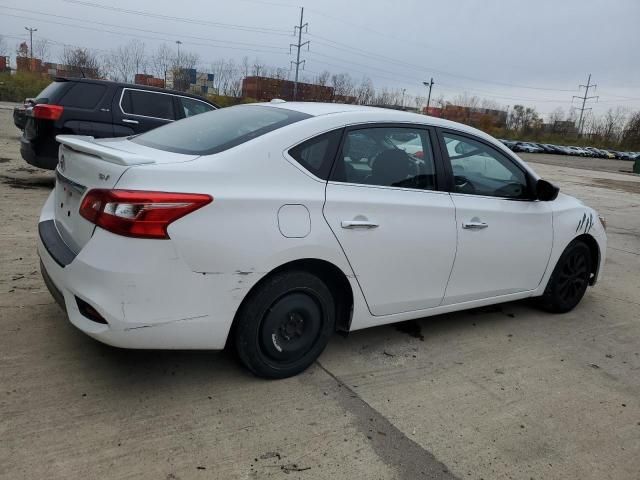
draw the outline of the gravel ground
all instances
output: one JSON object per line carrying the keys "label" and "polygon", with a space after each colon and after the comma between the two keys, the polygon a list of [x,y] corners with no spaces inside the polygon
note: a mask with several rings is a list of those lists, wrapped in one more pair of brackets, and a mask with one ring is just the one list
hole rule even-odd
{"label": "gravel ground", "polygon": [[38,212],[53,184],[53,175],[25,165],[18,153],[18,132],[11,123],[10,110],[0,108],[0,326],[0,479],[140,478],[173,480],[209,478],[366,479],[466,478],[479,479],[639,479],[640,465],[640,270],[640,176],[572,167],[596,164],[587,159],[550,159],[543,155],[524,156],[538,172],[596,208],[609,219],[609,245],[603,277],[573,312],[559,316],[540,312],[524,301],[356,332],[345,339],[336,336],[318,362],[301,376],[281,381],[263,381],[248,375],[229,353],[129,351],[103,346],[73,328],[52,300],[39,275],[35,243]]}

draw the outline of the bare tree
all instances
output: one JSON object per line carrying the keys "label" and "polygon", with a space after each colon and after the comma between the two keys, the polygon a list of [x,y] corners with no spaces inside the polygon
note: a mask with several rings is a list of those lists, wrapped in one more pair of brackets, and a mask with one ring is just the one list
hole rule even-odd
{"label": "bare tree", "polygon": [[125,45],[119,46],[110,53],[108,63],[117,79],[126,82],[132,82],[136,74],[141,70],[146,70],[145,43],[138,40],[133,40]]}
{"label": "bare tree", "polygon": [[479,97],[475,96],[471,96],[466,92],[462,93],[464,94],[460,94],[453,98],[452,103],[455,105],[467,108],[473,110],[479,108],[481,101]]}
{"label": "bare tree", "polygon": [[27,43],[26,42],[22,42],[20,43],[19,43],[16,49],[16,56],[19,57],[29,57],[29,47]]}
{"label": "bare tree", "polygon": [[640,111],[630,114],[629,118],[624,127],[620,143],[621,147],[627,149],[640,150]]}
{"label": "bare tree", "polygon": [[8,56],[9,48],[7,43],[2,35],[0,35],[0,56]]}
{"label": "bare tree", "polygon": [[180,55],[173,56],[171,67],[171,71],[173,75],[173,88],[180,91],[187,91],[191,83],[189,71],[195,68],[199,60],[198,54],[191,52],[180,52]]}
{"label": "bare tree", "polygon": [[174,54],[171,48],[164,43],[157,48],[151,58],[151,68],[153,73],[158,77],[164,79],[166,84],[167,74],[171,67]]}
{"label": "bare tree", "polygon": [[343,97],[352,96],[354,92],[354,84],[352,79],[348,73],[339,73],[331,76],[331,85],[334,89],[334,96]]}
{"label": "bare tree", "polygon": [[266,69],[266,66],[263,64],[256,58],[254,61],[252,68],[252,72],[251,72],[253,76],[263,76]]}
{"label": "bare tree", "polygon": [[67,71],[68,75],[91,78],[99,78],[101,65],[97,56],[91,51],[85,48],[79,48],[68,46],[66,45],[60,58],[61,62]]}
{"label": "bare tree", "polygon": [[329,71],[325,70],[319,74],[318,75],[315,79],[315,83],[318,85],[323,86],[327,86],[329,83],[329,79],[330,81],[331,74]]}
{"label": "bare tree", "polygon": [[619,106],[614,109],[609,109],[605,114],[602,120],[602,126],[603,130],[601,134],[605,141],[612,143],[617,143],[622,134],[625,124],[626,116],[628,112],[625,108]]}
{"label": "bare tree", "polygon": [[376,93],[372,82],[370,78],[364,77],[361,82],[359,86],[355,89],[356,103],[363,105],[371,104],[374,102]]}
{"label": "bare tree", "polygon": [[553,126],[554,125],[558,122],[564,121],[565,117],[565,112],[563,108],[562,107],[558,107],[552,111],[549,115],[549,124]]}
{"label": "bare tree", "polygon": [[33,53],[34,57],[42,60],[43,62],[47,60],[51,52],[51,44],[48,40],[44,39],[36,39],[33,44]]}

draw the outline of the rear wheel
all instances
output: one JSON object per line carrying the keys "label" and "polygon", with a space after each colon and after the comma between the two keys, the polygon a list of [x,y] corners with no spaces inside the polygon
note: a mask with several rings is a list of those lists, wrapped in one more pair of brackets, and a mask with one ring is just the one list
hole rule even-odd
{"label": "rear wheel", "polygon": [[592,260],[589,248],[585,243],[578,241],[568,246],[559,259],[550,279],[544,294],[541,298],[541,305],[547,310],[558,313],[564,313],[573,309],[580,301],[586,292],[592,268],[591,267]]}
{"label": "rear wheel", "polygon": [[303,271],[279,272],[268,279],[245,301],[240,311],[235,336],[235,345],[241,361],[256,375],[268,378],[285,378],[301,372],[314,362],[325,347],[334,329],[335,321],[335,304],[332,294],[324,282],[314,275]]}

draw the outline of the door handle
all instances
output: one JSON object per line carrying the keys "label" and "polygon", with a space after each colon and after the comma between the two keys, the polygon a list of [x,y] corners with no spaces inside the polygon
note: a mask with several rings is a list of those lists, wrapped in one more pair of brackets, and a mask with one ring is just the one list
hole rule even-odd
{"label": "door handle", "polygon": [[379,225],[375,223],[367,221],[359,220],[352,220],[348,221],[341,221],[341,227],[347,229],[373,229],[378,227]]}
{"label": "door handle", "polygon": [[465,229],[472,229],[476,230],[483,229],[488,227],[488,224],[484,222],[463,222],[462,224],[462,228]]}
{"label": "door handle", "polygon": [[139,121],[125,118],[126,119],[122,119],[122,122],[125,123],[135,124],[139,124]]}

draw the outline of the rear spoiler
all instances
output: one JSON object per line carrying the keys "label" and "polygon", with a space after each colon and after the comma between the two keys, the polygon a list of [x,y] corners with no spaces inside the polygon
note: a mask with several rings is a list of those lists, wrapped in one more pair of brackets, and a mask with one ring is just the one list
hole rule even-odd
{"label": "rear spoiler", "polygon": [[102,144],[96,143],[94,136],[64,135],[57,135],[56,140],[61,144],[73,150],[98,157],[105,161],[124,166],[129,166],[155,163],[155,160],[141,155],[112,148]]}

